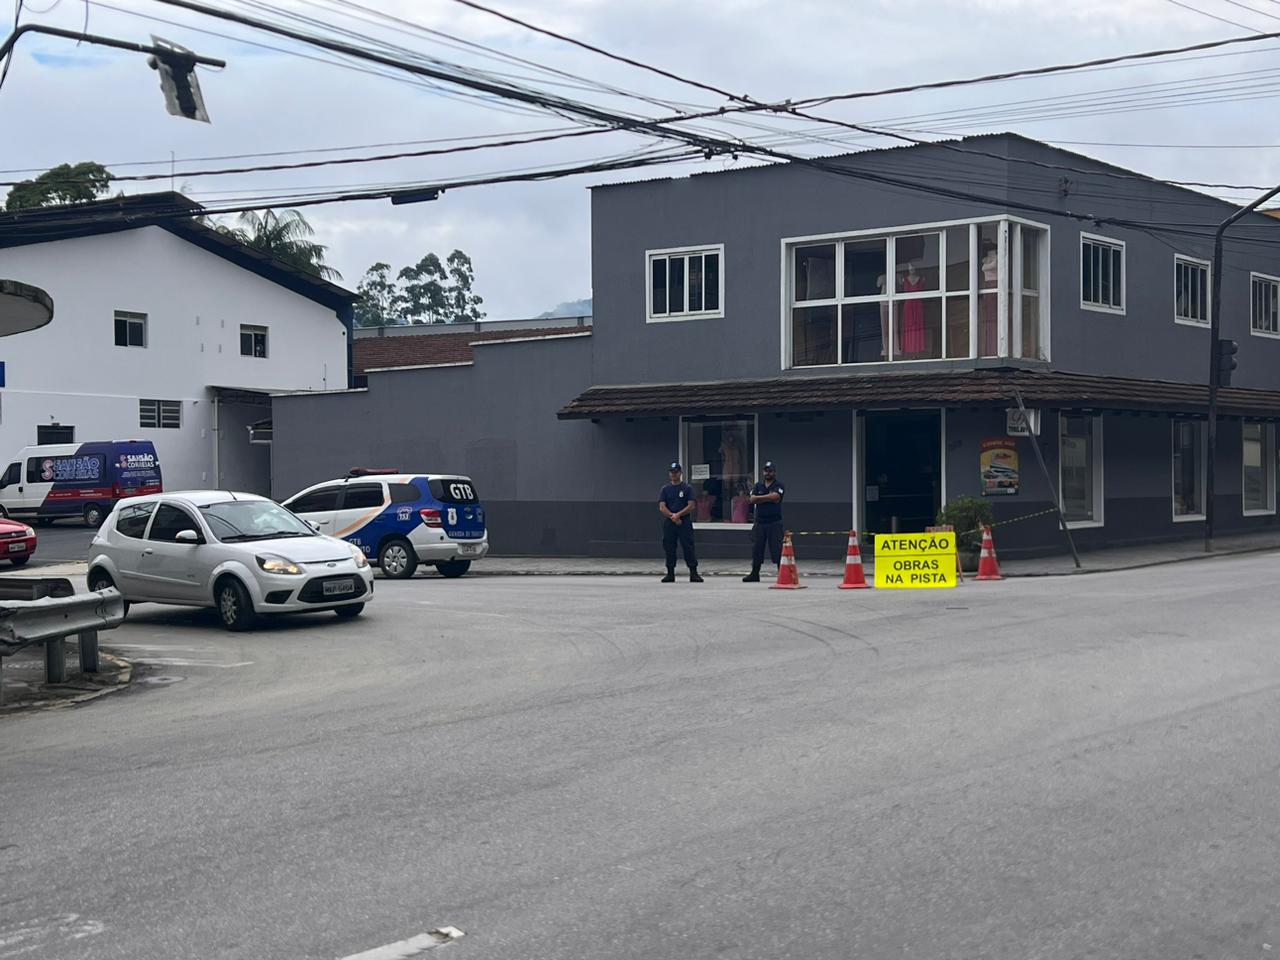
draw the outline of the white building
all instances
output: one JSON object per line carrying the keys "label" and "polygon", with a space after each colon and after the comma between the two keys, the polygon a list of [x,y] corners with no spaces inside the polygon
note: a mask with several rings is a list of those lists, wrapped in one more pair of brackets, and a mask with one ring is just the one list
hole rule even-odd
{"label": "white building", "polygon": [[0,276],[19,277],[48,291],[56,306],[56,321],[22,337],[0,342],[0,457],[5,464],[21,447],[36,443],[138,438],[154,441],[168,489],[203,486],[270,492],[270,394],[348,388],[353,293],[254,251],[191,218],[198,206],[180,195],[167,192],[0,216]]}

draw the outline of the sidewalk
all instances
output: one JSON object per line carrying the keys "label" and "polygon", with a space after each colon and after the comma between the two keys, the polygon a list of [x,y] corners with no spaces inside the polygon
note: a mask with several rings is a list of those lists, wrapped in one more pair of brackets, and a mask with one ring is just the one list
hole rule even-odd
{"label": "sidewalk", "polygon": [[[1001,572],[1007,577],[1035,577],[1107,572],[1262,551],[1280,550],[1280,530],[1271,532],[1216,538],[1213,554],[1205,554],[1202,540],[1195,540],[1081,552],[1081,570],[1076,571],[1070,553],[1035,559],[1000,559]],[[470,576],[661,576],[664,571],[661,555],[650,558],[544,557],[491,556],[473,564]],[[0,571],[0,576],[27,576],[68,577],[83,591],[88,566],[82,562],[27,567],[20,571]],[[806,561],[802,542],[797,551],[798,563],[804,577],[843,577],[843,560]],[[742,576],[750,566],[745,550],[741,560],[703,559],[698,568],[704,576]],[[866,567],[869,576],[875,565],[868,560]],[[684,572],[682,560],[678,567],[678,576]],[[655,554],[660,554],[660,544],[655,543]]]}
{"label": "sidewalk", "polygon": [[[63,706],[85,702],[127,686],[132,678],[132,666],[126,661],[100,649],[98,674],[80,673],[77,642],[73,639],[66,642],[67,682],[60,684],[45,684],[44,645],[34,644],[3,660],[0,666],[0,716],[40,706]],[[109,643],[110,633],[100,634],[100,643]]]}

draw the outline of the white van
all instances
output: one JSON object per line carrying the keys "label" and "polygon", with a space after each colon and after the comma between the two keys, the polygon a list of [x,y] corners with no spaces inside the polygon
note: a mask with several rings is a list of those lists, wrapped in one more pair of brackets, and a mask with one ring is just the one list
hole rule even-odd
{"label": "white van", "polygon": [[163,492],[160,465],[151,441],[122,440],[115,441],[37,445],[24,448],[8,465],[0,477],[0,516],[35,520],[44,524],[62,517],[79,517],[96,529],[121,498]]}

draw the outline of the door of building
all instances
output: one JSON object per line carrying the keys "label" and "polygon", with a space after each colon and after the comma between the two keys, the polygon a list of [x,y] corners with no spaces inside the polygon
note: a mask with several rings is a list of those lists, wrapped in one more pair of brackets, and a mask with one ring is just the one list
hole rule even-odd
{"label": "door of building", "polygon": [[866,413],[864,424],[864,440],[863,529],[869,533],[920,532],[933,523],[940,506],[942,465],[940,412],[931,411],[918,413]]}

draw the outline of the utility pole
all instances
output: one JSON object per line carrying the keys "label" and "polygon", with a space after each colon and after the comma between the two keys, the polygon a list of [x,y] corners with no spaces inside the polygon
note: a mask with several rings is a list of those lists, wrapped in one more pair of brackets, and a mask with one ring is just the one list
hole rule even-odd
{"label": "utility pole", "polygon": [[1236,211],[1220,223],[1215,230],[1213,258],[1211,270],[1212,297],[1210,327],[1207,440],[1206,444],[1205,535],[1204,552],[1213,552],[1215,515],[1215,489],[1218,393],[1222,378],[1223,360],[1230,360],[1234,365],[1234,349],[1224,350],[1220,340],[1223,275],[1223,237],[1229,227],[1280,193],[1280,184],[1246,206]]}

